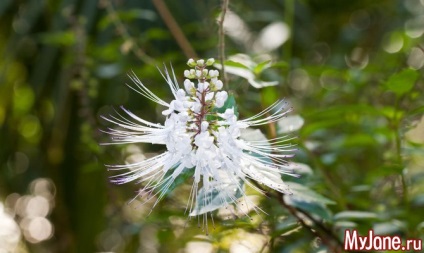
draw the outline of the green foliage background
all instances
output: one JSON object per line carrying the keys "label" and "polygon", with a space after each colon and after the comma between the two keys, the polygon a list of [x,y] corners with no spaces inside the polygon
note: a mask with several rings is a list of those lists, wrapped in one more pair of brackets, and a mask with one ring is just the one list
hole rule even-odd
{"label": "green foliage background", "polygon": [[[161,108],[127,88],[124,84],[130,82],[126,74],[133,70],[150,89],[165,100],[172,96],[156,68],[171,62],[180,81],[188,56],[180,46],[151,1],[121,0],[61,0],[1,0],[0,8],[0,199],[9,214],[21,225],[24,218],[17,210],[16,200],[21,196],[35,194],[31,187],[37,179],[43,178],[50,182],[54,198],[50,200],[51,210],[47,216],[55,230],[49,239],[39,242],[28,240],[24,230],[16,252],[186,252],[201,242],[214,252],[236,252],[233,242],[246,238],[259,241],[258,249],[251,248],[252,252],[342,252],[337,240],[342,241],[345,228],[354,228],[364,235],[370,228],[381,234],[399,235],[403,238],[424,238],[424,134],[423,65],[424,1],[414,0],[371,1],[293,0],[230,1],[229,9],[238,15],[249,28],[253,38],[259,37],[262,29],[270,23],[280,21],[287,24],[291,33],[289,39],[281,46],[264,55],[253,52],[250,43],[226,37],[226,55],[245,54],[254,62],[250,69],[241,65],[235,66],[252,72],[258,82],[278,81],[278,85],[259,89],[252,87],[245,78],[230,74],[229,86],[236,98],[240,117],[246,117],[258,112],[279,98],[286,98],[305,121],[304,126],[296,133],[299,150],[293,161],[310,166],[301,179],[282,178],[299,186],[298,193],[286,207],[279,196],[270,191],[269,197],[260,197],[260,205],[269,215],[253,215],[253,222],[241,218],[225,220],[217,217],[214,228],[208,237],[197,226],[197,221],[186,223],[184,208],[189,183],[181,185],[147,217],[148,209],[127,204],[139,186],[132,184],[118,186],[107,183],[111,172],[106,171],[104,164],[122,163],[137,148],[102,146],[97,144],[108,139],[100,130],[108,126],[99,116],[113,112],[113,108],[122,105],[148,120],[162,122]],[[216,20],[221,10],[220,1],[182,1],[165,1],[175,21],[198,56],[218,58],[218,27]],[[161,151],[161,147],[147,145],[139,148],[145,153]],[[263,69],[263,59],[272,59],[270,68]],[[272,128],[263,128],[262,132],[272,135]],[[299,222],[299,217],[306,222],[306,227]]]}

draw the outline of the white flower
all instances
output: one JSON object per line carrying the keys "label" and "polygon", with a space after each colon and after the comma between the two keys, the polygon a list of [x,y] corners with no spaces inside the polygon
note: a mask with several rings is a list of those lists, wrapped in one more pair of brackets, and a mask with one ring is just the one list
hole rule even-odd
{"label": "white flower", "polygon": [[197,59],[197,66],[201,67],[205,67],[204,66],[205,61],[203,59],[199,59],[198,61]]}
{"label": "white flower", "polygon": [[211,78],[218,77],[219,75],[219,71],[217,70],[211,70],[210,69],[209,74]]}
{"label": "white flower", "polygon": [[216,93],[216,98],[215,105],[217,108],[221,108],[224,104],[228,97],[228,93],[225,91],[220,91]]}
{"label": "white flower", "polygon": [[208,60],[207,58],[206,65],[209,66],[213,65],[215,61],[214,58],[209,58]]}
{"label": "white flower", "polygon": [[[250,180],[255,181],[283,193],[289,193],[287,187],[281,180],[281,174],[295,175],[285,159],[291,156],[294,150],[284,136],[269,140],[258,140],[246,141],[241,138],[241,132],[249,128],[278,121],[289,112],[290,108],[286,109],[286,102],[278,101],[260,113],[244,120],[239,120],[233,105],[227,108],[222,108],[228,98],[227,91],[217,91],[222,88],[222,82],[215,79],[215,85],[209,85],[208,80],[204,75],[205,65],[203,60],[198,60],[195,69],[183,72],[186,77],[196,73],[197,87],[188,79],[184,80],[185,91],[180,89],[174,74],[172,79],[166,68],[164,77],[175,97],[169,104],[156,96],[134,75],[130,76],[136,85],[133,89],[166,109],[161,113],[167,117],[163,125],[150,122],[139,117],[122,107],[124,114],[102,118],[118,126],[107,131],[113,138],[110,144],[147,143],[165,145],[166,149],[163,153],[140,162],[129,164],[108,166],[112,170],[127,170],[123,173],[112,177],[111,181],[120,184],[137,181],[143,185],[139,194],[146,202],[154,198],[155,200],[153,207],[165,196],[177,177],[188,173],[193,176],[193,185],[187,206],[190,216],[203,214],[207,220],[207,213],[220,207],[233,203],[240,197],[245,196],[243,184],[260,191]],[[208,73],[215,78],[220,74],[212,70]],[[194,65],[195,61],[189,60],[188,64]],[[260,210],[255,206],[255,211]]]}
{"label": "white flower", "polygon": [[217,82],[215,84],[216,89],[218,90],[222,89],[223,85],[223,82],[221,80],[217,80]]}
{"label": "white flower", "polygon": [[187,63],[188,66],[192,67],[196,66],[196,61],[195,63],[194,59],[190,58]]}

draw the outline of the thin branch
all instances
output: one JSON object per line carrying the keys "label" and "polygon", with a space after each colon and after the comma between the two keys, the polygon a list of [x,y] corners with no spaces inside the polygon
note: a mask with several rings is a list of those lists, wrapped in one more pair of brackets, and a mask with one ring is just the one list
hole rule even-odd
{"label": "thin branch", "polygon": [[105,1],[106,7],[106,9],[112,20],[118,30],[122,35],[125,41],[128,41],[132,43],[131,48],[131,49],[136,56],[142,61],[148,64],[156,63],[155,62],[155,60],[146,54],[136,42],[136,41],[129,33],[125,26],[119,18],[113,6],[112,1],[113,0],[107,0]]}
{"label": "thin branch", "polygon": [[182,31],[180,27],[174,18],[166,5],[163,1],[164,0],[152,0],[152,2],[155,6],[160,15],[181,49],[182,49],[184,53],[187,58],[198,58],[196,53],[188,40]]}
{"label": "thin branch", "polygon": [[220,61],[222,68],[223,80],[224,86],[228,91],[228,82],[227,75],[225,71],[225,64],[224,66],[225,58],[225,39],[224,22],[226,14],[228,10],[229,0],[222,0],[222,10],[219,22],[219,49]]}
{"label": "thin branch", "polygon": [[[342,244],[337,236],[336,236],[328,229],[322,224],[318,221],[314,219],[311,215],[304,211],[289,205],[285,202],[283,197],[282,194],[278,194],[277,196],[280,203],[300,222],[302,226],[309,230],[311,233],[320,238],[323,242],[323,243],[327,245],[331,251],[332,252],[342,252]],[[303,214],[322,230],[326,235],[325,237],[321,234],[317,232],[319,231],[315,229],[307,224],[306,223],[303,219],[303,218],[298,215],[298,213],[302,213]],[[331,242],[330,238],[336,242],[336,246]]]}
{"label": "thin branch", "polygon": [[[324,244],[328,246],[331,252],[342,252],[343,245],[339,238],[335,235],[331,229],[326,227],[323,223],[315,219],[312,215],[307,212],[295,207],[291,206],[285,202],[283,194],[279,192],[271,195],[277,198],[281,205],[287,209],[299,222],[300,224],[314,235],[318,237],[322,240]],[[275,126],[275,122],[268,124],[269,129],[269,133],[272,139],[277,137]],[[307,224],[302,217],[300,217],[298,213],[302,214],[312,221],[316,228],[313,227]],[[264,189],[260,185],[255,182],[255,186],[262,190]]]}
{"label": "thin branch", "polygon": [[[292,215],[297,219],[299,223],[311,233],[322,240],[324,244],[328,246],[331,251],[336,253],[343,252],[343,245],[339,238],[328,228],[321,222],[317,220],[310,214],[298,208],[292,206],[286,203],[283,197],[284,197],[282,193],[276,192],[276,194],[271,194],[267,193],[266,195],[277,199],[284,208],[289,211],[291,215]],[[312,223],[317,227],[313,227],[307,224],[304,219],[299,214],[299,213],[303,214],[307,218],[312,221]],[[266,192],[264,188],[256,182],[251,182],[257,187],[262,190]]]}

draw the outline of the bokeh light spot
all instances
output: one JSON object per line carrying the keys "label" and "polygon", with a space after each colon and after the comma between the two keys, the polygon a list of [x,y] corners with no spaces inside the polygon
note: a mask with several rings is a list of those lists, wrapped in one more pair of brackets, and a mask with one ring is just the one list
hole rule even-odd
{"label": "bokeh light spot", "polygon": [[53,232],[53,227],[49,220],[43,217],[36,217],[34,218],[27,218],[23,219],[21,223],[21,227],[24,231],[24,235],[26,240],[29,242],[34,243],[38,243],[42,241],[44,241],[48,239],[52,236]]}

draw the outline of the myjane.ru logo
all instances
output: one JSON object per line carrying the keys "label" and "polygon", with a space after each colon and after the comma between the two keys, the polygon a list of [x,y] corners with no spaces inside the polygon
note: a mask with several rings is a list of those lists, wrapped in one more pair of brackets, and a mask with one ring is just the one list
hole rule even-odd
{"label": "myjane.ru logo", "polygon": [[400,236],[392,236],[384,235],[386,236],[378,235],[374,234],[374,230],[369,230],[367,235],[361,237],[356,230],[346,230],[344,238],[344,250],[349,251],[384,251],[388,250],[401,251],[410,251],[421,252],[422,248],[422,240],[418,239],[408,239],[403,242]]}

